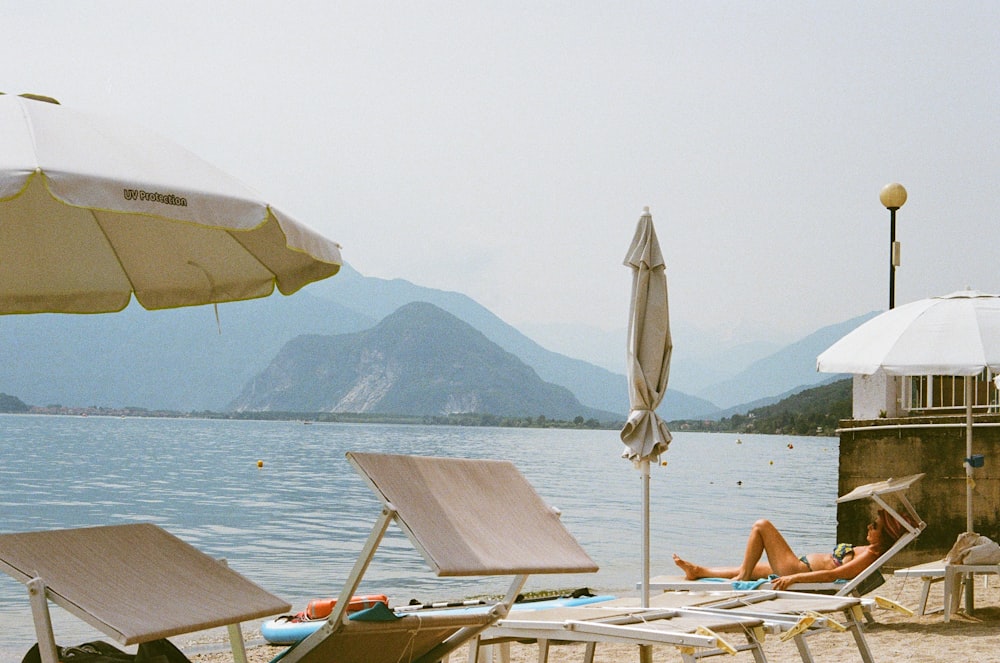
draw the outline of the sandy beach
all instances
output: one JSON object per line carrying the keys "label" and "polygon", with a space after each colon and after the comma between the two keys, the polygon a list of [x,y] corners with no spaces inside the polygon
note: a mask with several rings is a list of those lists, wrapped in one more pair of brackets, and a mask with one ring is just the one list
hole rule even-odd
{"label": "sandy beach", "polygon": [[[946,624],[940,612],[922,616],[910,616],[884,609],[877,609],[874,614],[876,623],[866,626],[866,636],[876,661],[909,661],[926,663],[953,660],[995,661],[997,646],[996,630],[1000,623],[1000,584],[995,577],[986,588],[978,578],[976,588],[976,609],[972,618],[961,613]],[[817,661],[846,662],[862,660],[850,634],[822,633],[809,638],[809,644]],[[887,583],[867,597],[879,595],[917,611],[922,584],[918,579],[903,579],[887,576]],[[802,661],[793,643],[781,643],[776,636],[769,636],[764,646],[767,659],[772,663],[794,663]],[[639,659],[636,647],[616,645],[598,645],[594,661],[601,663],[614,663]],[[551,648],[549,659],[552,663],[568,663],[583,660],[583,647],[579,645],[564,645]],[[226,645],[220,641],[218,651],[188,654],[196,663],[233,663],[232,654],[222,650]],[[248,648],[250,663],[266,663],[282,652],[285,648],[264,645]],[[512,644],[511,662],[526,663],[537,661],[537,649],[534,645]],[[653,661],[680,661],[673,647],[656,647],[653,654]],[[932,588],[928,606],[932,609],[941,605],[941,583]],[[463,648],[451,657],[452,662],[468,661],[467,649]],[[753,660],[749,653],[745,653],[732,660]],[[207,643],[201,642],[197,648],[202,650]],[[249,638],[260,635],[248,633]]]}

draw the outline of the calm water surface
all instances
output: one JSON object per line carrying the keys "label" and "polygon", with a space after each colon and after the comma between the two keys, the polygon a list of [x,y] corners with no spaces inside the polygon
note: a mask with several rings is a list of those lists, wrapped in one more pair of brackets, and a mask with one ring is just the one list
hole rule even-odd
{"label": "calm water surface", "polygon": [[[531,578],[528,590],[587,586],[610,594],[632,592],[641,570],[640,479],[632,464],[620,458],[617,432],[233,421],[0,415],[0,533],[145,521],[156,523],[212,556],[225,557],[234,568],[300,609],[309,598],[336,595],[378,514],[380,505],[343,456],[350,450],[512,460],[547,501],[562,510],[564,523],[602,568],[597,574],[565,577],[551,575]],[[678,432],[664,459],[668,465],[654,468],[651,489],[652,574],[674,572],[671,552],[709,563],[735,563],[741,553],[749,526],[757,517],[768,516],[785,531],[794,548],[804,551],[832,547],[835,537],[838,454],[837,439]],[[504,590],[507,580],[437,579],[403,536],[393,527],[367,574],[360,593],[385,593],[394,602],[452,599]],[[0,661],[18,661],[35,639],[24,586],[0,573]],[[55,631],[62,645],[102,636],[54,608]]]}

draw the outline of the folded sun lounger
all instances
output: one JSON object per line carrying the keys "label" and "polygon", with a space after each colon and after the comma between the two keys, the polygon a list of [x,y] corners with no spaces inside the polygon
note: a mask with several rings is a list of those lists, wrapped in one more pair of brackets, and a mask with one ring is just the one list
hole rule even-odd
{"label": "folded sun lounger", "polygon": [[[838,499],[838,504],[861,499],[871,499],[891,517],[900,523],[904,531],[897,541],[871,565],[851,580],[825,583],[796,583],[790,589],[797,592],[816,592],[829,593],[841,596],[861,596],[868,593],[885,582],[880,570],[882,566],[920,534],[926,526],[905,494],[908,488],[923,477],[923,473],[867,484],[858,487]],[[689,590],[693,591],[722,590],[738,591],[749,588],[742,582],[717,579],[688,580],[681,576],[663,575],[650,579],[650,589],[664,591]],[[885,500],[886,495],[895,495],[916,526],[912,524]],[[755,581],[752,588],[766,590],[772,589],[768,581]]]}
{"label": "folded sun lounger", "polygon": [[246,656],[239,623],[288,611],[291,606],[212,558],[155,525],[142,523],[111,526],[31,532],[0,535],[0,569],[26,585],[43,663],[56,663],[57,655],[48,606],[50,600],[125,646],[221,626],[228,626],[235,662],[245,663]]}
{"label": "folded sun lounger", "polygon": [[[359,453],[347,453],[347,457],[382,501],[382,511],[326,623],[283,655],[282,663],[349,663],[355,661],[370,663],[403,661],[429,663],[441,660],[506,614],[530,573],[580,573],[597,571],[597,566],[560,522],[558,513],[546,505],[519,471],[510,462]],[[394,614],[387,610],[379,610],[378,622],[361,621],[365,616],[347,617],[346,609],[388,527],[395,521],[438,576],[510,575],[514,577],[503,601],[484,612],[442,611]]]}
{"label": "folded sun lounger", "polygon": [[766,659],[761,645],[764,635],[764,621],[757,617],[674,608],[657,609],[623,606],[613,601],[585,606],[534,611],[529,613],[514,613],[484,631],[473,646],[469,660],[477,660],[480,647],[501,645],[513,641],[535,641],[539,647],[538,663],[546,663],[550,643],[586,643],[584,663],[592,663],[597,643],[612,643],[636,645],[645,660],[651,660],[651,652],[642,650],[657,645],[675,646],[683,662],[688,663],[712,656],[750,652],[757,663],[765,663]]}
{"label": "folded sun lounger", "polygon": [[[650,598],[650,609],[674,608],[682,607],[690,611],[700,611],[761,619],[767,631],[780,634],[783,640],[793,640],[804,663],[812,663],[813,659],[806,638],[822,632],[836,631],[848,633],[853,637],[862,661],[873,663],[873,656],[863,632],[864,607],[862,599],[855,597],[844,597],[796,592],[765,590],[748,591],[696,592],[687,593],[673,592],[656,595]],[[609,601],[608,606],[638,604],[637,598]]]}

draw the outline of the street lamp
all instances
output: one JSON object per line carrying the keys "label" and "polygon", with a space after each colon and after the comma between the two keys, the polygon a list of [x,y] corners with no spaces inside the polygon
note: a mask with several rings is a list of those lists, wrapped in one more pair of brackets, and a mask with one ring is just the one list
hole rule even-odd
{"label": "street lamp", "polygon": [[891,183],[881,189],[879,196],[881,202],[890,212],[890,254],[889,277],[889,309],[894,309],[895,269],[900,263],[900,249],[899,244],[895,239],[896,211],[906,203],[907,193],[904,187],[898,183]]}

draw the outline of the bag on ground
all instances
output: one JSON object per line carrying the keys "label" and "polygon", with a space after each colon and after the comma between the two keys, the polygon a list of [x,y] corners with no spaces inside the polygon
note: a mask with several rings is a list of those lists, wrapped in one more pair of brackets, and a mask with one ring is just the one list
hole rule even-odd
{"label": "bag on ground", "polygon": [[189,659],[172,643],[166,639],[161,639],[153,641],[139,644],[134,661],[137,663],[191,663]]}
{"label": "bag on ground", "polygon": [[[104,641],[93,641],[72,647],[57,647],[59,662],[64,663],[132,663],[135,659],[134,655],[127,653]],[[37,642],[27,653],[22,660],[22,663],[41,663],[41,655]]]}

